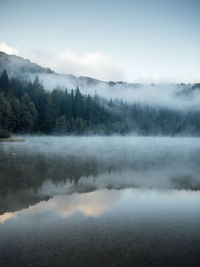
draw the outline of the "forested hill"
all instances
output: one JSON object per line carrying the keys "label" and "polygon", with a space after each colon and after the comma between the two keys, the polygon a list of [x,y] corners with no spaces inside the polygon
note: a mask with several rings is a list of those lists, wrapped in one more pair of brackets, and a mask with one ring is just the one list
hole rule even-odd
{"label": "forested hill", "polygon": [[25,59],[21,57],[14,55],[9,55],[5,53],[0,51],[0,72],[3,72],[6,68],[7,73],[10,75],[20,75],[23,73],[47,73],[52,74],[55,72],[51,70],[52,69],[42,67],[39,65],[30,61],[29,59]]}
{"label": "forested hill", "polygon": [[64,91],[55,89],[51,93],[44,90],[37,77],[36,78],[33,83],[15,78],[9,79],[6,71],[4,71],[0,79],[0,124],[1,128],[17,133],[53,133],[82,133],[86,131],[99,132],[107,132],[112,128],[112,124],[116,121],[115,116],[112,116],[110,112],[101,106],[95,98],[88,95],[82,95],[78,89],[69,91],[67,89]]}
{"label": "forested hill", "polygon": [[15,77],[17,76],[22,77],[27,80],[33,80],[37,74],[39,78],[42,79],[45,89],[51,89],[56,86],[58,82],[66,87],[72,88],[76,88],[77,85],[79,88],[88,87],[94,87],[95,90],[98,86],[112,88],[115,86],[122,86],[127,87],[126,86],[135,88],[136,84],[132,84],[120,81],[121,82],[117,82],[109,81],[111,82],[106,82],[89,77],[80,76],[80,77],[70,74],[59,74],[48,68],[43,67],[36,63],[32,62],[28,59],[14,55],[9,55],[5,53],[0,51],[0,73],[6,70],[9,77]]}
{"label": "forested hill", "polygon": [[[124,99],[129,100],[129,93],[134,93],[138,88],[141,92],[145,84],[135,83],[129,83],[122,81],[104,81],[96,79],[91,77],[77,76],[70,74],[60,74],[55,72],[49,68],[45,68],[36,63],[32,62],[28,59],[14,55],[9,55],[5,53],[0,51],[0,75],[5,69],[10,79],[14,77],[20,77],[25,80],[33,82],[37,74],[45,89],[46,90],[51,90],[59,85],[61,89],[66,88],[74,88],[79,87],[80,91],[87,93],[89,92],[94,95],[94,92],[98,92],[102,96],[115,98],[119,96]],[[192,84],[185,84],[171,84],[175,87],[179,87],[178,93],[179,95],[183,94],[187,95],[196,91],[200,92],[200,83]],[[158,85],[154,84],[146,84],[146,91],[151,90],[157,89]],[[170,84],[167,84],[167,88],[170,85]],[[166,90],[166,87],[161,90]],[[124,90],[127,93],[123,93]]]}
{"label": "forested hill", "polygon": [[178,111],[167,108],[157,107],[153,107],[148,105],[128,104],[122,101],[104,100],[97,95],[93,96],[82,94],[78,87],[74,90],[63,90],[55,89],[51,92],[44,90],[37,76],[33,83],[19,78],[9,78],[5,69],[0,77],[0,128],[15,133],[74,134],[84,134],[88,133],[95,134],[127,134],[132,132],[144,135],[200,135],[200,111]]}

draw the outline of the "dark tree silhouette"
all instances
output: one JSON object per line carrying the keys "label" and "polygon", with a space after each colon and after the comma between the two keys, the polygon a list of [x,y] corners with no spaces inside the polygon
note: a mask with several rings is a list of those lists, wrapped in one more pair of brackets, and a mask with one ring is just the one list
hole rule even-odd
{"label": "dark tree silhouette", "polygon": [[6,96],[9,90],[9,81],[8,76],[6,70],[4,70],[0,78],[0,87],[1,91],[3,91]]}
{"label": "dark tree silhouette", "polygon": [[167,135],[178,135],[182,134],[191,135],[200,135],[200,111],[183,112],[160,107],[154,107],[146,105],[133,104],[129,105],[121,100],[119,101],[111,99],[109,100],[101,99],[96,93],[93,97],[81,94],[78,87],[74,90],[68,91],[67,89],[64,91],[56,88],[51,92],[45,91],[37,76],[33,82],[28,82],[18,78],[12,78],[10,82],[5,70],[0,77],[0,128],[16,133],[43,133],[50,134],[54,133],[59,134],[82,134],[86,133],[105,134],[113,134],[111,133],[125,134],[131,132],[136,132],[142,135],[154,135],[158,134]]}

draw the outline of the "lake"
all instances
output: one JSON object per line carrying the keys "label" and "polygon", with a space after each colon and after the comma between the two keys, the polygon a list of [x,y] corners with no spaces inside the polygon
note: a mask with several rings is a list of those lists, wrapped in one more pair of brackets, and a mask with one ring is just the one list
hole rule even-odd
{"label": "lake", "polygon": [[200,139],[196,138],[119,136],[101,137],[96,136],[80,137],[26,136],[26,141],[18,143],[0,143],[0,266],[104,266],[200,266]]}

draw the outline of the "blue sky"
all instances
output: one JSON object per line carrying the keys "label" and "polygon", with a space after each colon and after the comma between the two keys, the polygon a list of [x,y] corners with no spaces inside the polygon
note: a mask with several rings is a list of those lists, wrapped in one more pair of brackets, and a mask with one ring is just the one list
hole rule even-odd
{"label": "blue sky", "polygon": [[178,81],[191,82],[199,80],[200,68],[200,20],[199,16],[200,6],[200,0],[109,0],[105,1],[85,0],[59,0],[55,1],[51,0],[41,1],[33,0],[0,0],[0,49],[8,52],[12,52],[31,59],[45,66],[49,66],[59,72],[90,76],[105,80],[149,81]]}

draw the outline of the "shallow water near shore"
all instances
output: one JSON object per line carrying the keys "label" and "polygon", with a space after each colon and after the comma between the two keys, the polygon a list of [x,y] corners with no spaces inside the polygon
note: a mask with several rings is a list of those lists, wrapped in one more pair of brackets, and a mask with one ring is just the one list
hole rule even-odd
{"label": "shallow water near shore", "polygon": [[200,138],[140,137],[52,137],[33,137],[25,136],[26,141],[21,143],[0,143],[0,266],[199,266],[200,231]]}

